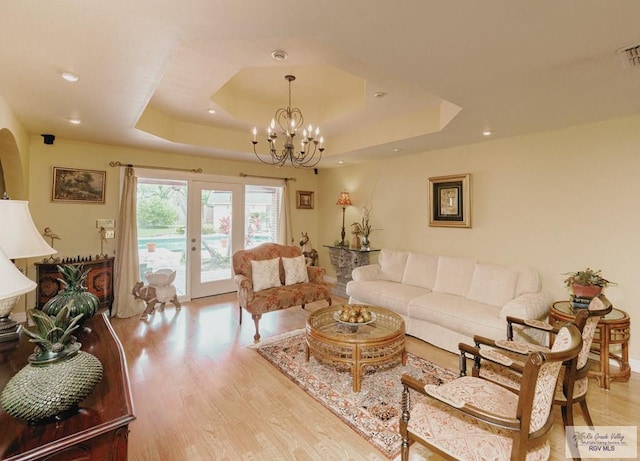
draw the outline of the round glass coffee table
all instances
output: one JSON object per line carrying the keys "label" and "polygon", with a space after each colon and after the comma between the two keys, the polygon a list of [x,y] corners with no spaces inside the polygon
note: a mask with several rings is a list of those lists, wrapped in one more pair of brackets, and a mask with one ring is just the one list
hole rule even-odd
{"label": "round glass coffee table", "polygon": [[385,308],[373,306],[366,306],[375,318],[372,323],[359,325],[344,324],[335,319],[335,313],[342,311],[342,304],[319,309],[308,316],[306,327],[306,342],[305,346],[307,362],[312,354],[321,364],[332,366],[346,366],[351,369],[354,392],[360,392],[362,370],[368,366],[392,365],[396,361],[406,365],[405,336],[405,322],[401,316]]}

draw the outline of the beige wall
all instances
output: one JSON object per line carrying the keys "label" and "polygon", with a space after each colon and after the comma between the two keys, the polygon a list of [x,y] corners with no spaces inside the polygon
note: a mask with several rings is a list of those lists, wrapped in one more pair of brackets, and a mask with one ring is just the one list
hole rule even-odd
{"label": "beige wall", "polygon": [[[250,174],[280,177],[295,177],[296,181],[291,183],[290,200],[292,213],[293,233],[297,245],[301,231],[308,232],[313,244],[318,241],[317,208],[310,210],[298,210],[295,206],[296,190],[314,191],[317,196],[317,177],[312,170],[299,170],[291,168],[276,168],[260,164],[217,160],[206,158],[68,141],[56,139],[54,145],[44,145],[40,137],[32,137],[30,151],[31,164],[30,173],[30,208],[38,230],[49,226],[62,238],[53,242],[61,257],[97,255],[100,251],[100,242],[96,227],[96,218],[118,218],[120,177],[120,168],[109,167],[109,161],[156,166],[187,168],[202,168],[204,174],[238,177],[240,172]],[[84,204],[51,202],[52,170],[53,166],[107,171],[106,199],[104,204]],[[116,240],[110,240],[104,249],[106,254],[114,254]]]}
{"label": "beige wall", "polygon": [[[497,263],[532,265],[541,271],[544,287],[557,299],[566,299],[568,294],[562,282],[564,272],[587,268],[601,269],[608,278],[617,282],[619,286],[607,288],[606,293],[615,306],[627,311],[632,319],[632,334],[631,357],[640,360],[640,325],[633,322],[640,317],[640,283],[635,279],[640,261],[640,117],[632,117],[556,131],[486,142],[335,169],[320,171],[320,237],[324,244],[340,238],[341,210],[335,204],[340,189],[350,191],[355,206],[347,209],[347,224],[360,219],[361,205],[373,194],[372,224],[383,229],[372,234],[373,247],[385,247],[444,255],[464,256]],[[427,185],[429,176],[472,173],[472,229],[428,227]],[[332,272],[326,251],[320,251],[321,263]]]}

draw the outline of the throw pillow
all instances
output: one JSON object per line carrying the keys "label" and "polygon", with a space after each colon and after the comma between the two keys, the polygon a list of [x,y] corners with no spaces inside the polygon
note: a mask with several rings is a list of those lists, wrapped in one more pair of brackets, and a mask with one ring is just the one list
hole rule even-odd
{"label": "throw pillow", "polygon": [[467,297],[470,300],[499,307],[501,307],[514,298],[518,275],[518,271],[510,267],[481,263],[477,263],[474,271],[473,276]]}
{"label": "throw pillow", "polygon": [[253,291],[259,291],[273,287],[277,287],[281,286],[279,271],[279,258],[273,258],[275,259],[257,261],[251,260]]}
{"label": "throw pillow", "polygon": [[282,259],[285,275],[285,285],[292,285],[298,283],[304,283],[309,282],[306,263],[303,255],[290,258],[282,257]]}
{"label": "throw pillow", "polygon": [[403,252],[386,249],[382,249],[378,259],[380,267],[379,279],[400,283],[402,280],[408,256],[408,252]]}

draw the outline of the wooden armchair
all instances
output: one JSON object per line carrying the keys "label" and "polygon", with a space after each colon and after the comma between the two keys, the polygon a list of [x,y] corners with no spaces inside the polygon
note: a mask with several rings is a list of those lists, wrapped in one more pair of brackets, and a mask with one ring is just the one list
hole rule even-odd
{"label": "wooden armchair", "polygon": [[[232,258],[239,303],[239,322],[242,323],[242,312],[243,308],[251,314],[255,324],[254,342],[258,342],[260,338],[259,327],[259,321],[263,313],[300,305],[303,309],[307,303],[325,299],[330,306],[332,302],[330,290],[324,279],[325,269],[317,266],[306,266],[301,249],[296,246],[288,246],[272,243],[264,243],[256,247],[245,250],[236,251]],[[278,258],[279,276],[279,284],[262,290],[254,290],[253,266],[252,262],[272,260]],[[288,284],[282,258],[289,259],[301,257],[305,269],[308,281],[299,283]]]}
{"label": "wooden armchair", "polygon": [[[544,330],[552,334],[557,334],[558,328],[543,322],[536,322],[507,316],[507,341],[493,340],[478,336],[474,337],[476,348],[462,344],[460,348],[461,354],[460,361],[461,375],[466,375],[466,357],[471,356],[474,361],[473,376],[479,376],[491,380],[508,388],[518,391],[520,387],[521,373],[515,370],[522,366],[523,354],[533,350],[545,351],[549,348],[513,341],[513,324]],[[582,346],[580,352],[576,358],[564,364],[554,398],[554,405],[560,405],[565,428],[574,425],[573,406],[579,404],[586,422],[590,426],[594,426],[589,412],[586,397],[588,388],[589,354],[599,319],[612,311],[612,305],[604,295],[600,294],[591,301],[588,309],[580,309],[576,314],[574,322],[582,337]],[[492,357],[495,349],[500,350],[501,356],[507,356],[514,365],[511,369],[506,368]]]}
{"label": "wooden armchair", "polygon": [[[448,459],[480,461],[485,459],[502,460],[549,459],[550,447],[547,435],[553,421],[551,410],[554,392],[562,363],[576,357],[581,347],[581,337],[575,325],[569,324],[560,329],[552,349],[548,352],[535,351],[526,355],[522,369],[521,391],[516,393],[491,381],[478,377],[463,376],[442,386],[427,385],[407,375],[403,375],[402,412],[400,423],[400,431],[402,438],[402,461],[408,461],[410,445],[416,441]],[[416,393],[429,397],[411,406],[411,393]]]}

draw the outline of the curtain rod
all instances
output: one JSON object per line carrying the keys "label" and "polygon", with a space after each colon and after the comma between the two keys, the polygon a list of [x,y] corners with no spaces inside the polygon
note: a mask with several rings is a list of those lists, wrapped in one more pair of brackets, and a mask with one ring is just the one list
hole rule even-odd
{"label": "curtain rod", "polygon": [[112,161],[108,164],[112,167],[132,167],[143,168],[164,170],[175,171],[183,171],[197,173],[202,173],[203,170],[200,168],[194,169],[178,168],[155,166],[143,165],[129,164],[125,164],[118,161]]}
{"label": "curtain rod", "polygon": [[251,175],[241,172],[238,176],[245,177],[257,178],[268,179],[280,179],[288,181],[294,181],[298,180],[294,177],[281,177],[267,176],[255,175]]}

